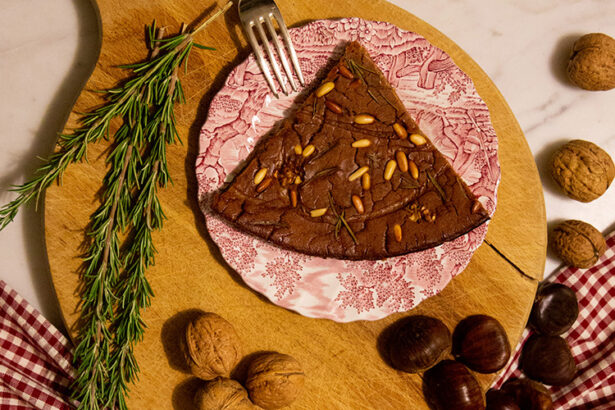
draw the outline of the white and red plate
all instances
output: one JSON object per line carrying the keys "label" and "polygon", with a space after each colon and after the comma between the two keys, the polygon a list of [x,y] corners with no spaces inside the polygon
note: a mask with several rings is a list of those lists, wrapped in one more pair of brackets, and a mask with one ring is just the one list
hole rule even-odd
{"label": "white and red plate", "polygon": [[[411,309],[425,299],[438,293],[467,266],[473,253],[483,241],[487,231],[485,224],[454,240],[424,251],[377,261],[351,261],[314,257],[282,249],[261,239],[239,231],[211,212],[208,202],[212,192],[218,189],[242,160],[248,156],[259,139],[291,111],[298,93],[273,99],[254,57],[250,56],[230,73],[223,87],[212,100],[207,119],[201,130],[199,154],[196,163],[199,201],[211,237],[219,247],[223,257],[250,287],[264,295],[276,304],[310,317],[325,318],[341,322],[379,319],[393,313]],[[450,57],[418,34],[402,30],[389,23],[363,20],[358,18],[347,18],[339,20],[319,20],[289,31],[308,85],[328,61],[339,57],[344,41],[357,40],[362,44],[397,92],[402,101],[422,130],[445,156],[492,216],[496,207],[496,194],[500,176],[497,138],[491,123],[488,108],[477,93],[470,78],[456,66]]]}

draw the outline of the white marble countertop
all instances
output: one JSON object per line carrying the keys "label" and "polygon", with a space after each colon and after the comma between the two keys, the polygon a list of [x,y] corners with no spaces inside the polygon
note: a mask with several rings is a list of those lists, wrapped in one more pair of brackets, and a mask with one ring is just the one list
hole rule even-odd
{"label": "white marble countertop", "polygon": [[[564,219],[583,219],[605,233],[615,227],[615,187],[593,202],[585,204],[566,198],[557,190],[546,171],[548,159],[553,150],[567,140],[578,138],[595,142],[615,158],[615,90],[604,92],[588,92],[571,86],[565,78],[565,61],[573,40],[583,33],[602,32],[615,37],[615,2],[607,0],[460,0],[393,0],[397,4],[434,26],[452,39],[480,64],[503,94],[519,121],[535,158],[542,179],[549,227]],[[10,185],[22,182],[37,166],[36,156],[48,155],[73,103],[95,62],[99,46],[97,18],[88,0],[0,0],[0,119],[0,202],[5,203],[14,196],[6,191]],[[0,233],[0,277],[27,299],[58,327],[63,328],[48,268],[41,215],[32,208],[21,210],[14,222]],[[558,267],[559,261],[549,253],[545,271],[547,276]]]}

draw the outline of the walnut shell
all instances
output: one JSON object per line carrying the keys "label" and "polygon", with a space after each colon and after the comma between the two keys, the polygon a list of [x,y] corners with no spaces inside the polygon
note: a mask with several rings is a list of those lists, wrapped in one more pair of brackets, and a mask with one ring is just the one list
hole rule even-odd
{"label": "walnut shell", "polygon": [[569,77],[572,82],[583,89],[595,91],[615,88],[615,39],[607,35],[600,33],[591,33],[580,37],[574,44],[568,64],[567,72]]}
{"label": "walnut shell", "polygon": [[300,364],[297,360],[288,355],[273,352],[258,356],[250,363],[247,373],[246,387],[253,402],[264,409],[276,409],[287,406],[295,400],[299,395],[303,388],[305,376]]}
{"label": "walnut shell", "polygon": [[567,220],[557,226],[551,234],[550,240],[552,248],[566,264],[572,266],[580,268],[588,268],[594,265],[606,250],[606,243],[604,238],[600,232],[590,224],[576,220]]}
{"label": "walnut shell", "polygon": [[184,346],[184,352],[189,368],[194,375],[204,380],[210,380],[220,376],[229,377],[231,371],[241,359],[241,348],[238,336],[230,323],[215,313],[202,313],[188,324],[185,334]]}
{"label": "walnut shell", "polygon": [[567,196],[582,202],[589,202],[601,196],[609,186],[615,176],[615,166],[609,154],[596,145],[588,141],[580,140],[572,140],[561,147],[554,153],[551,159],[551,175]]}
{"label": "walnut shell", "polygon": [[197,392],[195,399],[196,408],[202,410],[255,410],[256,406],[249,399],[247,391],[237,381],[224,378],[218,378],[208,382],[201,388]]}

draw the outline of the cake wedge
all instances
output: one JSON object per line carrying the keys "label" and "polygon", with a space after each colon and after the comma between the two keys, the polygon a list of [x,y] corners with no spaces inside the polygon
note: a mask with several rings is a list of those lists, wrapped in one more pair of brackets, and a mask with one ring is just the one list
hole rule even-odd
{"label": "cake wedge", "polygon": [[343,55],[315,90],[277,130],[261,139],[234,179],[213,196],[212,209],[239,228],[280,246],[310,255],[354,260],[383,258],[414,252],[435,246],[464,234],[488,220],[488,213],[443,156],[419,129],[382,73],[359,43],[351,42],[346,47]]}

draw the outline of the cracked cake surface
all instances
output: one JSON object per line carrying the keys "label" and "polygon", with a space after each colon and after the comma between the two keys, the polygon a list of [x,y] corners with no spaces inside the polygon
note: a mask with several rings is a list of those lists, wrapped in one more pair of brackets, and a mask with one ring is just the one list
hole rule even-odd
{"label": "cracked cake surface", "polygon": [[351,42],[346,47],[344,54],[315,90],[277,130],[260,141],[233,180],[214,195],[212,209],[240,228],[280,246],[311,255],[344,259],[378,259],[423,250],[453,239],[484,223],[488,218],[487,212],[444,157],[418,128],[385,78],[359,43]]}

